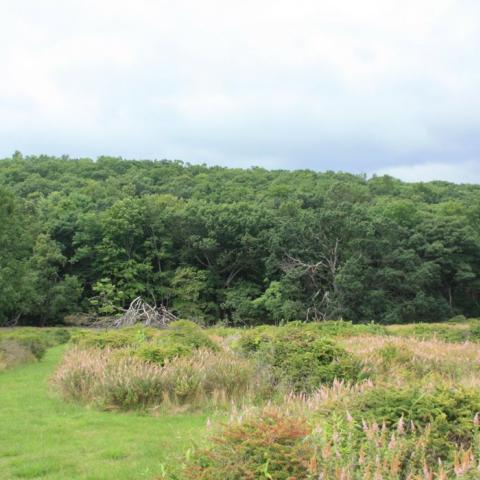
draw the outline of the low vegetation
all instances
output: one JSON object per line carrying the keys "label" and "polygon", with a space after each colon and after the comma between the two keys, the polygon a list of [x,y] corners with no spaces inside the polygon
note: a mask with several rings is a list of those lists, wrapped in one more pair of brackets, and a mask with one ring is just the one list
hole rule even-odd
{"label": "low vegetation", "polygon": [[169,329],[162,329],[131,327],[117,330],[77,330],[72,337],[72,342],[82,348],[97,348],[101,349],[108,348],[116,350],[122,349],[125,354],[129,354],[154,363],[163,364],[167,361],[175,358],[190,355],[195,349],[204,348],[213,351],[219,350],[219,346],[195,323],[183,320],[170,323]]}
{"label": "low vegetation", "polygon": [[455,478],[478,479],[478,463],[480,456],[478,424],[471,420],[470,430],[472,434],[467,446],[450,447],[452,462],[442,462],[432,457],[432,448],[437,444],[431,428],[417,429],[414,423],[407,422],[401,417],[390,428],[384,423],[363,421],[359,423],[349,417],[335,417],[330,421],[317,422],[307,417],[307,412],[293,412],[277,407],[269,407],[247,413],[232,420],[213,436],[210,448],[197,451],[192,461],[185,469],[185,477],[194,480],[274,479],[283,480],[299,479],[364,480],[429,480],[436,479],[445,480]]}
{"label": "low vegetation", "polygon": [[467,319],[460,315],[461,322],[457,321],[459,317],[455,317],[452,322],[425,324],[425,323],[402,325],[393,325],[386,327],[388,332],[395,335],[418,338],[419,339],[436,339],[443,340],[447,342],[453,342],[462,343],[467,341],[476,342],[480,341],[480,323],[479,319]]}
{"label": "low vegetation", "polygon": [[[280,326],[261,326],[247,329],[218,327],[205,329],[190,321],[174,321],[169,328],[161,330],[138,326],[115,330],[81,329],[12,329],[2,332],[3,345],[16,345],[26,350],[24,361],[36,362],[48,347],[69,340],[64,355],[49,380],[49,387],[68,408],[109,413],[112,417],[138,414],[147,419],[209,415],[210,419],[198,429],[197,441],[183,444],[183,451],[166,457],[151,447],[151,455],[162,455],[162,463],[145,476],[154,480],[232,480],[264,478],[274,480],[310,479],[355,480],[471,480],[479,478],[480,452],[480,377],[479,348],[475,334],[477,320],[465,320],[445,324],[436,336],[431,326],[419,325],[400,326],[354,325],[348,322],[290,323]],[[467,332],[468,340],[460,341],[458,332]]]}
{"label": "low vegetation", "polygon": [[0,371],[20,364],[41,359],[45,353],[47,348],[60,344],[66,343],[70,339],[70,334],[69,330],[61,328],[17,328],[13,329],[6,329],[0,330]]}
{"label": "low vegetation", "polygon": [[54,383],[66,399],[76,400],[106,408],[132,409],[139,408],[188,408],[229,405],[232,401],[246,403],[281,397],[288,392],[312,392],[323,384],[331,384],[336,378],[353,382],[367,377],[367,373],[361,360],[350,353],[331,337],[325,336],[321,328],[312,328],[298,323],[282,327],[259,328],[245,331],[232,338],[218,336],[187,321],[172,322],[170,328],[163,330],[136,327],[118,330],[100,331],[78,331],[71,337],[75,348],[68,352],[54,379]]}
{"label": "low vegetation", "polygon": [[[261,327],[249,330],[240,337],[237,344],[238,349],[264,368],[268,369],[277,391],[311,392],[323,384],[330,384],[336,379],[355,381],[365,377],[362,362],[339,345],[331,338],[325,335],[324,329],[294,323],[284,327]],[[333,330],[326,328],[326,332]]]}
{"label": "low vegetation", "polygon": [[[338,325],[337,334],[329,324],[279,327],[263,327],[246,331],[236,342],[239,349],[265,361],[272,353],[279,338],[291,339],[283,351],[295,352],[297,328],[306,344],[313,332],[330,330],[331,338],[320,336],[324,341],[333,342],[342,355],[362,366],[360,375],[343,375],[332,381],[323,381],[312,390],[307,380],[303,388],[261,405],[243,409],[215,431],[208,447],[198,449],[186,465],[185,474],[189,479],[247,479],[264,478],[277,479],[388,480],[477,479],[480,459],[480,406],[478,344],[468,341],[461,344],[453,334],[447,336],[451,341],[447,342],[434,335],[418,335],[432,330],[421,325],[402,327],[401,336],[397,328],[358,333],[355,327],[346,323]],[[464,331],[476,325],[472,324],[447,325],[444,333]],[[418,333],[412,337],[407,336],[408,330]],[[259,352],[270,352],[262,357]],[[288,374],[288,362],[284,371]]]}
{"label": "low vegetation", "polygon": [[76,348],[69,351],[53,379],[65,399],[81,401],[107,409],[132,409],[159,408],[178,411],[188,408],[228,406],[231,401],[244,401],[255,394],[255,384],[253,380],[253,366],[248,362],[225,352],[215,352],[205,349],[198,349],[190,355],[176,358],[163,364],[143,360],[137,356],[129,354],[129,350],[93,349],[83,350]]}

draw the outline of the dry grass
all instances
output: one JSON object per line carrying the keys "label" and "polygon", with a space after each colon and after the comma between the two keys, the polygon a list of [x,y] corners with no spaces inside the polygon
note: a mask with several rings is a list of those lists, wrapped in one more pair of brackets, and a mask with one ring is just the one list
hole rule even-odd
{"label": "dry grass", "polygon": [[334,408],[342,408],[347,409],[351,400],[361,395],[376,386],[371,379],[358,383],[354,383],[335,380],[331,386],[325,385],[310,394],[297,394],[293,393],[289,394],[284,397],[282,406],[286,411],[303,415],[306,411],[310,414],[319,413],[328,413]]}
{"label": "dry grass", "polygon": [[427,361],[450,362],[463,362],[476,363],[480,365],[480,350],[478,344],[469,342],[459,343],[450,343],[435,339],[429,340],[419,340],[407,337],[378,336],[373,335],[369,336],[350,337],[341,341],[349,351],[367,359],[374,357],[374,353],[386,345],[393,345],[404,350],[409,351],[417,357]]}
{"label": "dry grass", "polygon": [[0,371],[8,369],[21,364],[31,362],[36,360],[35,356],[32,353],[26,346],[22,345],[17,342],[10,340],[4,340],[0,342]]}
{"label": "dry grass", "polygon": [[71,348],[66,354],[63,361],[53,377],[53,382],[65,398],[97,405],[107,409],[125,409],[140,408],[167,409],[171,410],[204,407],[223,407],[233,402],[244,402],[254,397],[260,386],[256,381],[255,369],[251,363],[225,352],[214,352],[203,349],[196,351],[189,357],[176,358],[161,366],[130,355],[128,351],[104,349],[87,349]]}
{"label": "dry grass", "polygon": [[480,383],[480,349],[478,344],[469,342],[459,343],[450,343],[435,339],[427,340],[422,340],[406,337],[372,336],[361,336],[359,337],[342,339],[341,342],[348,351],[360,357],[377,381],[387,382],[392,385],[400,386],[414,379],[426,384],[438,381],[448,381],[466,385],[478,385],[476,378]]}

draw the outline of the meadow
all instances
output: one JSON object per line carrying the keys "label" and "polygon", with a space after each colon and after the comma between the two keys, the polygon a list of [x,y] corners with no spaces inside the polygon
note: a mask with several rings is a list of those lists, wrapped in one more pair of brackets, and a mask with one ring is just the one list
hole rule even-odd
{"label": "meadow", "polygon": [[353,325],[349,322],[291,323],[281,326],[262,326],[251,328],[202,328],[188,321],[173,322],[167,330],[139,327],[112,330],[51,328],[17,328],[0,330],[0,479],[66,479],[239,479],[428,480],[457,478],[480,479],[480,320],[457,319],[450,323],[381,326],[373,324]]}
{"label": "meadow", "polygon": [[164,415],[160,417],[150,417],[136,411],[121,415],[82,407],[73,403],[65,403],[49,386],[49,379],[64,354],[64,345],[48,349],[42,360],[24,364],[0,373],[0,420],[2,427],[0,433],[0,476],[1,480],[18,479],[37,479],[60,480],[70,479],[95,480],[119,479],[123,480],[159,478],[168,463],[170,471],[174,470],[176,459],[181,463],[186,451],[194,444],[195,439],[204,434],[207,417],[200,412],[181,415]]}

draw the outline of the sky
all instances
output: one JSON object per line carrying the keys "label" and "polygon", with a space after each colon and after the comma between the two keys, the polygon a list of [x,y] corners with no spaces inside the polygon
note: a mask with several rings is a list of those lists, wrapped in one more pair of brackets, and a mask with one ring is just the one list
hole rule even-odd
{"label": "sky", "polygon": [[480,2],[476,0],[234,0],[0,0],[0,158],[19,150],[24,154],[68,155],[78,157],[110,155],[134,158],[180,159],[187,162],[240,167],[261,166],[267,168],[329,170],[391,175],[409,181],[445,180],[480,184]]}

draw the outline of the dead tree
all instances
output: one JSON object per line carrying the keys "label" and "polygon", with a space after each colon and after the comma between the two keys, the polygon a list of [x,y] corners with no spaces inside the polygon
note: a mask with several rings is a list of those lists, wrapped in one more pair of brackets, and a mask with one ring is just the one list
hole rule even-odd
{"label": "dead tree", "polygon": [[314,263],[309,263],[288,254],[286,255],[282,264],[282,270],[286,272],[290,271],[294,269],[304,274],[307,278],[313,290],[310,300],[310,304],[306,312],[306,318],[307,322],[313,315],[314,320],[325,320],[331,312],[331,304],[337,292],[337,276],[339,265],[339,239],[337,238],[332,246],[328,246],[327,242],[323,239],[318,238],[321,244],[322,250],[318,255],[318,261]]}
{"label": "dead tree", "polygon": [[21,317],[21,313],[18,313],[18,314],[14,316],[7,320],[3,326],[6,327],[16,327],[18,324]]}
{"label": "dead tree", "polygon": [[115,320],[113,324],[113,328],[119,328],[141,324],[145,326],[160,328],[166,328],[171,321],[177,320],[176,316],[167,310],[168,309],[161,304],[159,307],[150,305],[141,298],[143,297],[136,297],[131,303],[129,307],[123,315]]}

